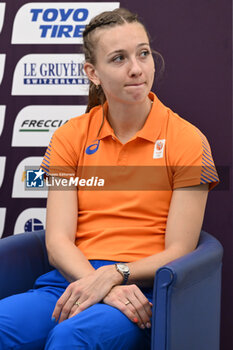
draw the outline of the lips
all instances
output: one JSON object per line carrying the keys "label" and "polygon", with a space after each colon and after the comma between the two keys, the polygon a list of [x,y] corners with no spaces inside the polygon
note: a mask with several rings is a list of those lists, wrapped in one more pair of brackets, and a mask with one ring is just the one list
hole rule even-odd
{"label": "lips", "polygon": [[142,83],[130,83],[125,85],[125,86],[129,87],[133,86],[131,87],[135,87],[140,86],[145,84],[145,82],[140,82]]}

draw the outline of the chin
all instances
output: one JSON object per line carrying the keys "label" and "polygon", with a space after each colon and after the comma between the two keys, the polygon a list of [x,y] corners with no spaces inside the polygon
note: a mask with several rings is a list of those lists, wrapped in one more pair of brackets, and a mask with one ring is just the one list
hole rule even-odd
{"label": "chin", "polygon": [[143,92],[122,94],[116,95],[110,95],[109,93],[109,98],[106,99],[111,103],[110,101],[114,101],[118,103],[127,104],[139,104],[145,102],[146,98],[147,99],[149,92],[147,90]]}
{"label": "chin", "polygon": [[141,103],[145,102],[146,98],[147,99],[149,92],[143,92],[145,93],[135,94],[129,99],[133,102]]}

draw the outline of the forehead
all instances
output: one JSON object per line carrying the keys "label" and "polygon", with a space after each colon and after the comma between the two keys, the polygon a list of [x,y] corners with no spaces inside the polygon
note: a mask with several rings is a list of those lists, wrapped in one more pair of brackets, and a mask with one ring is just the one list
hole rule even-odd
{"label": "forehead", "polygon": [[96,32],[96,46],[97,50],[100,49],[105,53],[116,50],[122,50],[126,49],[130,47],[136,46],[141,43],[148,43],[149,45],[149,40],[146,32],[143,26],[139,23],[126,23],[126,24],[114,26],[114,27],[99,28],[98,32]]}

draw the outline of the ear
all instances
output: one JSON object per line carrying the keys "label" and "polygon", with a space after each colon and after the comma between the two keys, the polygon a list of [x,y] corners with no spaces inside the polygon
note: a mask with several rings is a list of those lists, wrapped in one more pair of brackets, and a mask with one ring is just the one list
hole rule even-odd
{"label": "ear", "polygon": [[87,61],[84,65],[84,68],[85,72],[89,79],[91,81],[96,85],[100,85],[100,81],[98,77],[98,74],[93,64],[92,64],[88,62]]}

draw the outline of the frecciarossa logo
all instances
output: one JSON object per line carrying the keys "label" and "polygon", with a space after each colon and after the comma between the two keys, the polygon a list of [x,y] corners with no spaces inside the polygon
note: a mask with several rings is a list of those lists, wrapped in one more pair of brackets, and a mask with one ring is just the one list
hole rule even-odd
{"label": "frecciarossa logo", "polygon": [[115,9],[120,6],[118,2],[98,2],[98,6],[93,2],[89,3],[67,2],[51,3],[28,3],[22,6],[18,11],[16,15],[13,27],[12,44],[21,44],[25,43],[35,44],[42,43],[46,44],[55,43],[60,43],[69,44],[74,43],[78,44],[82,43],[82,34],[86,24],[89,23],[90,19],[101,12]]}
{"label": "frecciarossa logo", "polygon": [[85,152],[87,153],[85,154],[91,155],[95,153],[95,151],[96,153],[99,147],[100,141],[101,140],[95,140],[94,143],[87,147]]}

